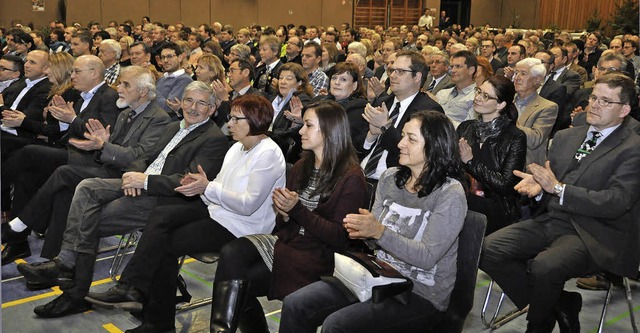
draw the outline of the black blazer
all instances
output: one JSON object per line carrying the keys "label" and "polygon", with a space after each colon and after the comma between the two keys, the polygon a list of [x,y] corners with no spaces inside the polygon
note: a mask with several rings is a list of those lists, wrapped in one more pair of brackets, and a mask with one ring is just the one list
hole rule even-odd
{"label": "black blazer", "polygon": [[[84,139],[84,132],[86,132],[86,124],[89,119],[95,119],[100,121],[105,127],[109,125],[113,131],[116,121],[120,111],[116,104],[118,97],[117,92],[104,83],[96,92],[85,109],[80,113],[80,109],[83,103],[81,99],[74,104],[74,109],[78,115],[70,124],[66,134],[63,136],[62,140],[65,144],[69,138],[73,138]],[[95,165],[93,152],[89,152],[78,149],[71,145],[67,145],[69,156],[69,163],[81,165]]]}
{"label": "black blazer", "polygon": [[[218,127],[222,128],[227,122],[227,117],[230,113],[232,98],[233,92],[229,92],[229,101],[222,101],[220,105],[217,109],[212,118]],[[262,95],[262,93],[257,89],[253,87],[250,87],[245,94],[253,94]]]}
{"label": "black blazer", "polygon": [[[300,158],[300,154],[302,151],[299,130],[302,125],[300,124],[295,124],[284,116],[284,112],[288,110],[290,111],[290,100],[283,107],[280,113],[276,117],[273,122],[272,130],[269,136],[274,140],[282,150],[286,160],[289,163],[295,163]],[[301,93],[295,93],[294,96],[297,96],[301,101],[303,105],[302,115],[304,115],[305,110],[311,99],[307,94]],[[273,103],[275,96],[269,100]]]}
{"label": "black blazer", "polygon": [[[558,105],[558,112],[560,115],[560,110],[564,110],[568,95],[567,94],[567,87],[555,81],[551,78],[549,78],[542,87],[539,94],[542,97]],[[557,116],[554,125],[557,123],[560,116]],[[552,131],[549,137],[552,137],[556,133]]]}
{"label": "black blazer", "polygon": [[271,87],[271,82],[273,78],[278,79],[279,77],[280,68],[282,67],[283,63],[279,59],[276,65],[266,78],[266,83],[264,88],[260,89],[259,82],[262,75],[266,73],[267,67],[264,63],[256,67],[253,87],[258,89],[269,99],[273,98],[278,92]]}
{"label": "black blazer", "polygon": [[[376,145],[381,145],[388,153],[386,160],[387,167],[399,166],[399,149],[397,146],[401,139],[401,132],[404,125],[413,113],[424,110],[434,110],[444,113],[443,109],[438,103],[423,92],[418,92],[411,104],[410,104],[400,120],[397,127],[391,126],[379,137]],[[375,146],[374,144],[370,149],[363,149],[366,137],[354,144],[360,160],[365,158]],[[390,113],[395,97],[395,93],[385,97],[376,99],[373,104],[375,106],[380,106],[384,103]]]}
{"label": "black blazer", "polygon": [[[165,197],[158,204],[168,204],[173,202],[173,198],[186,198],[173,189],[180,186],[180,179],[188,172],[194,173],[198,172],[197,166],[200,164],[210,179],[215,178],[221,168],[224,157],[229,147],[226,137],[212,121],[207,121],[186,135],[168,154],[160,175],[149,175],[148,180],[147,194],[153,196]],[[152,151],[149,152],[131,164],[127,171],[133,171],[144,172],[149,165],[154,161],[175,135],[180,128],[180,122],[172,122],[164,129],[164,133]],[[188,200],[201,200],[196,195]]]}
{"label": "black blazer", "polygon": [[[60,140],[67,130],[60,132],[59,121],[48,112],[47,112],[45,121],[43,122],[32,119],[26,118],[24,120],[21,127],[29,131],[38,135],[46,136],[48,145],[55,147],[64,147],[60,142]],[[73,102],[75,106],[80,98],[80,92],[73,88],[69,88],[61,94],[64,100],[68,102]]]}
{"label": "black blazer", "polygon": [[[42,123],[44,122],[43,111],[48,102],[48,96],[52,85],[48,79],[44,78],[33,86],[22,98],[15,109],[24,113],[27,119]],[[10,109],[20,93],[26,86],[25,77],[11,84],[2,94],[4,99],[4,105],[0,107],[0,111]],[[16,130],[19,137],[35,138],[39,133],[20,126]]]}

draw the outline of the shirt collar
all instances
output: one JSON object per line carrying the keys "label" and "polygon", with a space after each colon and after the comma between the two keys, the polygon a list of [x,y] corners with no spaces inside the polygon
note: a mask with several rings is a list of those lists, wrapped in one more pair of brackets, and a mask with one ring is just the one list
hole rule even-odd
{"label": "shirt collar", "polygon": [[106,82],[102,81],[100,83],[88,91],[86,92],[81,92],[80,94],[83,99],[84,100],[86,101],[91,99],[99,88]]}
{"label": "shirt collar", "polygon": [[34,85],[38,83],[44,79],[48,79],[47,78],[46,76],[41,78],[33,80],[33,81],[27,78],[25,79],[26,87],[29,88],[33,87]]}
{"label": "shirt collar", "polygon": [[521,107],[528,105],[538,94],[536,93],[534,93],[529,96],[525,98],[520,98],[520,97],[517,93],[515,99],[515,104]]}
{"label": "shirt collar", "polygon": [[185,74],[185,70],[183,69],[179,69],[171,73],[166,72],[162,75],[167,78],[172,77],[177,77],[181,75]]}
{"label": "shirt collar", "polygon": [[211,119],[207,118],[201,122],[194,124],[190,125],[192,126],[186,127],[186,125],[185,121],[183,118],[180,122],[180,129],[182,130],[186,130],[190,131],[205,123]]}

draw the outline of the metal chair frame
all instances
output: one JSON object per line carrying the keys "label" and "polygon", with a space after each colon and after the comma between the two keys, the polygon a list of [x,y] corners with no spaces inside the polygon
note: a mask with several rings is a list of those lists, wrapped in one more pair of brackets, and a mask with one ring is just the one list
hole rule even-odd
{"label": "metal chair frame", "polygon": [[[187,303],[180,304],[176,306],[176,313],[187,311],[204,306],[208,305],[212,303],[212,296],[207,297],[191,301]],[[208,264],[212,264],[217,262],[219,258],[216,253],[197,253],[189,256],[201,262]],[[180,266],[182,266],[185,260],[186,256],[183,256],[180,260]]]}
{"label": "metal chair frame", "polygon": [[138,231],[137,231],[121,236],[119,243],[115,248],[116,251],[113,258],[111,265],[109,269],[109,276],[112,280],[117,283],[119,274],[122,268],[122,264],[125,256],[127,254],[127,250],[136,246],[139,239]]}
{"label": "metal chair frame", "polygon": [[[605,302],[602,310],[598,328],[598,333],[602,333],[603,331],[607,309],[611,299],[611,295],[613,290],[615,286],[619,286],[624,288],[625,292],[626,299],[628,306],[630,319],[632,327],[634,333],[639,333],[635,322],[634,309],[632,301],[632,295],[630,286],[629,282],[629,278],[623,277],[613,276],[613,279],[605,273],[605,277],[609,282],[609,286],[607,290],[605,298]],[[618,279],[623,280],[620,286],[620,281]],[[617,280],[614,284],[613,280]]]}
{"label": "metal chair frame", "polygon": [[500,298],[493,314],[490,320],[487,320],[487,310],[493,288],[494,282],[491,278],[488,288],[483,305],[481,312],[481,319],[483,324],[488,328],[492,329],[496,329],[525,313],[528,311],[528,306],[521,310],[517,308],[499,317],[499,313],[505,297],[507,295],[503,292],[501,292]]}

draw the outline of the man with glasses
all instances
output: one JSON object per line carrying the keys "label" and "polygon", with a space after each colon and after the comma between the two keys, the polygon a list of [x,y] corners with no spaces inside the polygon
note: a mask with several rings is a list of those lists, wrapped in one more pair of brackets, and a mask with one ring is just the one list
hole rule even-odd
{"label": "man with glasses", "polygon": [[[545,67],[546,73],[542,84],[538,90],[538,94],[542,97],[558,105],[558,110],[563,110],[567,100],[567,88],[563,85],[552,79],[556,75],[555,58],[554,54],[547,50],[537,51],[534,57],[535,58],[540,60]],[[551,137],[552,137],[554,132],[552,132]]]}
{"label": "man with glasses", "polygon": [[17,81],[24,76],[24,61],[18,57],[10,55],[4,55],[0,60],[0,94],[13,83]]}
{"label": "man with glasses", "polygon": [[602,271],[607,271],[620,276],[636,277],[638,272],[640,245],[638,238],[637,218],[640,194],[640,172],[640,138],[636,132],[638,122],[628,116],[636,96],[633,80],[621,74],[607,74],[598,79],[589,98],[590,110],[587,115],[587,125],[558,131],[549,150],[549,160],[544,164],[535,163],[528,166],[528,173],[514,172],[523,180],[514,188],[520,193],[539,200],[545,212],[532,219],[516,223],[495,232],[485,239],[480,267],[495,280],[519,309],[529,306],[527,332],[551,332],[557,321],[560,332],[580,332],[579,314],[582,304],[580,293],[563,291],[566,280]]}
{"label": "man with glasses", "polygon": [[230,113],[231,107],[231,101],[246,94],[256,94],[261,95],[259,90],[251,86],[251,81],[254,76],[254,67],[247,60],[241,59],[237,59],[230,63],[228,74],[227,73],[229,86],[233,89],[232,92],[228,92],[225,85],[219,81],[214,81],[213,88],[216,94],[216,97],[220,104],[217,109],[214,119],[215,123],[222,129],[225,134],[228,134],[227,123],[227,117]]}
{"label": "man with glasses", "polygon": [[441,106],[426,94],[420,91],[426,72],[427,64],[421,54],[415,51],[399,51],[395,60],[388,68],[390,87],[393,93],[387,96],[382,96],[366,106],[363,115],[369,124],[369,130],[364,141],[354,143],[358,152],[365,175],[372,182],[377,182],[381,174],[389,167],[397,166],[399,162],[399,150],[397,146],[401,139],[401,132],[404,125],[413,113],[423,110],[433,110],[444,112]]}
{"label": "man with glasses", "polygon": [[497,51],[493,40],[486,38],[481,41],[480,54],[488,60],[492,68],[494,73],[496,73],[498,69],[502,68],[506,65],[498,58],[493,56],[495,51]]}
{"label": "man with glasses", "polygon": [[423,91],[432,93],[435,96],[439,91],[453,87],[456,83],[451,82],[451,78],[448,72],[449,70],[449,57],[444,51],[437,51],[431,54],[431,63],[429,64],[429,73],[427,76],[425,83],[422,88]]}
{"label": "man with glasses", "polygon": [[[3,264],[9,264],[19,257],[27,256],[31,253],[27,239],[31,228],[46,235],[41,256],[49,259],[58,254],[71,199],[76,186],[82,179],[97,177],[119,177],[130,164],[144,154],[154,148],[164,129],[170,120],[166,112],[154,103],[155,93],[155,79],[149,71],[139,66],[130,66],[123,69],[118,88],[118,98],[116,105],[126,109],[118,114],[118,119],[113,128],[113,135],[109,134],[110,127],[105,128],[98,120],[90,119],[86,130],[85,138],[69,138],[69,144],[82,151],[93,153],[96,162],[91,165],[79,165],[71,164],[60,166],[37,191],[32,198],[19,195],[14,197],[12,215],[18,217],[9,223],[11,230],[7,230],[3,236],[7,244],[2,251]],[[51,287],[51,284],[27,284],[28,289],[32,290]]]}
{"label": "man with glasses", "polygon": [[301,53],[303,44],[299,36],[294,36],[289,38],[286,44],[286,52],[285,56],[281,57],[281,62],[284,63],[294,62],[295,63],[302,64],[302,57]]}
{"label": "man with glasses", "polygon": [[538,95],[538,89],[543,83],[546,73],[546,68],[539,59],[531,58],[525,58],[516,64],[513,77],[516,94],[514,102],[518,111],[517,126],[527,135],[527,153],[526,164],[535,163],[542,165],[546,159],[548,142],[549,136],[558,113],[558,105]]}
{"label": "man with glasses", "polygon": [[22,264],[17,267],[27,281],[40,283],[53,281],[61,287],[63,294],[46,304],[34,308],[36,315],[49,318],[65,316],[86,311],[90,308],[84,300],[90,286],[100,237],[130,232],[145,227],[150,212],[156,205],[177,204],[189,199],[175,191],[186,173],[198,173],[201,169],[214,178],[219,171],[228,147],[227,138],[209,118],[215,110],[215,99],[212,89],[202,82],[196,81],[186,86],[181,101],[184,118],[179,122],[169,123],[154,149],[131,164],[121,178],[95,178],[83,180],[76,189],[70,208],[61,251],[52,261],[36,264]]}
{"label": "man with glasses", "polygon": [[629,38],[629,39],[625,40],[623,45],[622,52],[626,59],[632,63],[634,67],[634,72],[636,82],[640,76],[640,52],[638,47],[638,43],[633,39]]}
{"label": "man with glasses", "polygon": [[438,91],[435,99],[442,107],[447,116],[456,128],[462,122],[469,119],[475,119],[475,114],[473,110],[474,92],[476,85],[473,77],[477,69],[478,64],[476,56],[470,51],[465,50],[454,53],[451,57],[451,80],[456,86]]}
{"label": "man with glasses", "polygon": [[172,42],[168,42],[163,44],[160,54],[161,63],[165,73],[157,80],[156,85],[157,94],[156,101],[171,117],[174,120],[179,120],[183,118],[180,108],[181,104],[179,98],[187,85],[194,81],[180,66],[184,57],[182,50],[178,45]]}

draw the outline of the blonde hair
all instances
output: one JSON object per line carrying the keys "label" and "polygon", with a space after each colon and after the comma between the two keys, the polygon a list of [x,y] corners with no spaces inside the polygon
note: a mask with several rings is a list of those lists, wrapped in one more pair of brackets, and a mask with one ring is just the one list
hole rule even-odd
{"label": "blonde hair", "polygon": [[48,96],[50,98],[56,95],[60,95],[72,87],[70,70],[73,68],[74,59],[68,52],[61,52],[49,54],[49,63],[51,75],[52,75],[56,82],[52,86]]}
{"label": "blonde hair", "polygon": [[213,80],[225,80],[225,71],[220,59],[213,54],[204,54],[199,57],[197,62],[198,64],[202,63],[212,70],[216,73]]}

